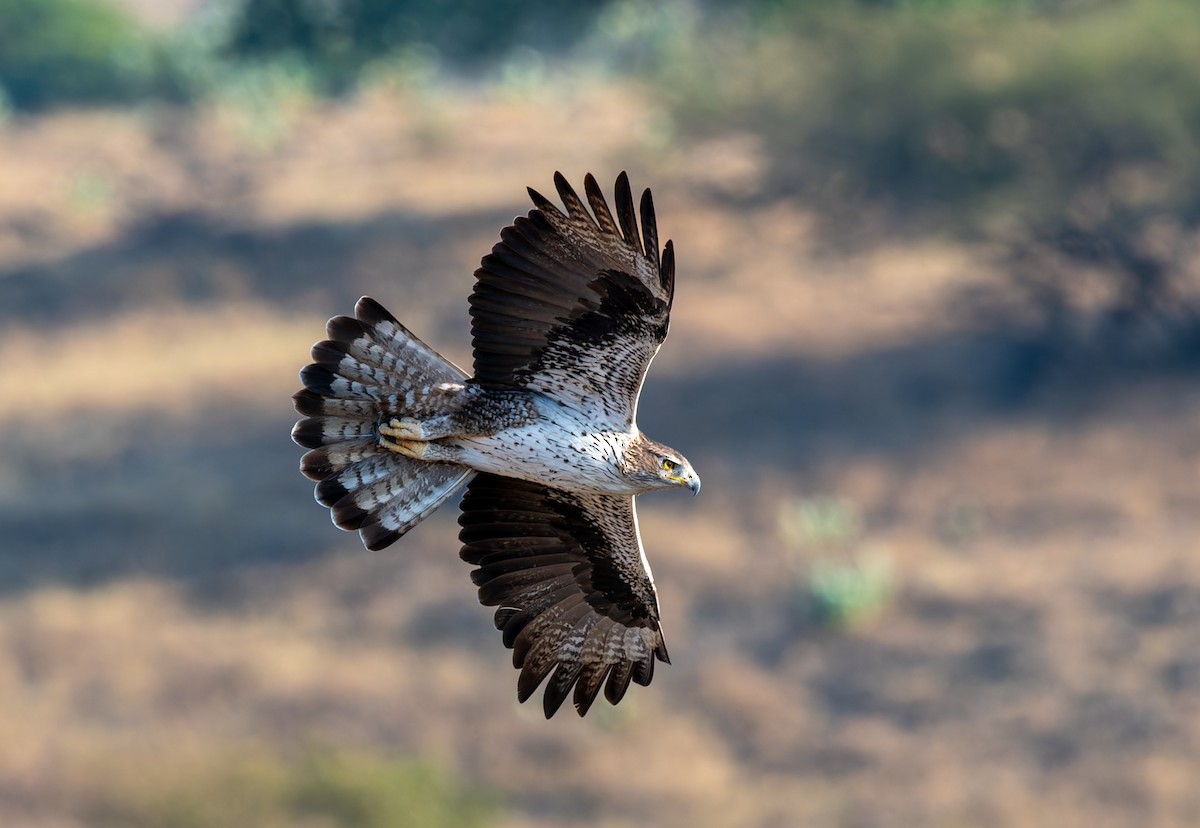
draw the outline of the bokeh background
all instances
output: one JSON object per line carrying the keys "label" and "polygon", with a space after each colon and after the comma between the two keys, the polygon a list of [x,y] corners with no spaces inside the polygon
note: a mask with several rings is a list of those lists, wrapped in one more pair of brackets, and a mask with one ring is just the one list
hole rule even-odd
{"label": "bokeh background", "polygon": [[[573,826],[1192,826],[1200,824],[1200,566],[1200,11],[1192,0],[598,0],[570,5],[532,0],[0,0],[0,825],[45,828]],[[478,260],[557,168],[578,184],[589,170],[608,186],[620,169],[654,191],[662,234],[675,240],[680,270],[673,328],[643,395],[641,427],[688,454],[706,481],[701,497],[648,495],[639,507],[674,662],[619,705],[550,721],[515,700],[515,673],[457,555],[455,511],[448,508],[382,554],[331,526],[297,469],[289,394],[325,319],[369,293],[460,364],[470,364],[467,296]]]}

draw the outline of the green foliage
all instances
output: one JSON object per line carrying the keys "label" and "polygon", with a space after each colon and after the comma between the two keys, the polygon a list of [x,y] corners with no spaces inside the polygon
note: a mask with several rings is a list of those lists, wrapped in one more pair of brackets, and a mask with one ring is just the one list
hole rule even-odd
{"label": "green foliage", "polygon": [[159,84],[159,56],[141,29],[112,5],[95,0],[0,0],[0,88],[8,105],[19,110],[37,109],[59,102],[90,103],[131,101],[149,92]]}
{"label": "green foliage", "polygon": [[861,521],[856,507],[845,499],[833,497],[800,498],[784,504],[780,510],[778,523],[780,536],[799,576],[800,602],[812,622],[825,627],[841,629],[854,627],[874,617],[886,606],[894,590],[890,562],[882,555],[862,553]]}
{"label": "green foliage", "polygon": [[585,36],[607,0],[563,4],[549,0],[434,0],[214,0],[174,33],[147,32],[110,2],[95,0],[0,0],[0,99],[13,109],[29,111],[64,104],[117,104],[164,98],[178,100],[222,94],[232,87],[254,88],[300,77],[312,91],[335,94],[354,88],[366,74],[426,74],[433,64],[479,72],[512,64],[518,72],[538,53],[563,54]]}
{"label": "green foliage", "polygon": [[460,67],[475,68],[490,66],[522,49],[563,52],[581,38],[606,0],[562,4],[553,0],[329,0],[320,3],[309,0],[243,0],[234,18],[226,48],[228,54],[242,60],[297,56],[314,66],[334,91],[352,85],[361,71],[375,61],[405,50],[424,49],[437,59]]}
{"label": "green foliage", "polygon": [[113,765],[102,770],[100,804],[93,808],[91,825],[119,825],[123,828],[225,828],[244,825],[259,828],[281,828],[298,825],[319,825],[328,828],[474,828],[491,823],[496,807],[492,797],[467,788],[427,764],[360,753],[316,753],[297,761],[286,762],[264,755],[211,757],[197,761],[158,761],[153,767]]}
{"label": "green foliage", "polygon": [[892,571],[889,561],[880,557],[859,557],[847,563],[819,560],[813,564],[809,582],[808,595],[815,621],[824,626],[840,628],[853,627],[875,616],[888,602],[892,594]]}
{"label": "green foliage", "polygon": [[325,817],[332,825],[359,828],[466,828],[488,824],[494,806],[488,797],[467,790],[432,767],[423,764],[383,761],[375,757],[325,754],[311,757],[297,769],[287,791],[290,808],[294,813]]}

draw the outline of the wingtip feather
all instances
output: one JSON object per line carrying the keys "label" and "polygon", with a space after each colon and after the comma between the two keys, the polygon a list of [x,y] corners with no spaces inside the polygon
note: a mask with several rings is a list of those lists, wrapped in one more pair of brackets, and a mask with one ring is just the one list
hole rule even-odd
{"label": "wingtip feather", "polygon": [[642,240],[638,231],[637,220],[631,188],[627,173],[623,170],[617,177],[615,185],[615,198],[618,217],[623,237],[634,248],[636,252],[644,254],[642,247]]}
{"label": "wingtip feather", "polygon": [[518,702],[523,703],[533,696],[536,691],[552,670],[556,663],[550,659],[543,664],[536,666],[528,665],[521,670],[518,679]]}
{"label": "wingtip feather", "polygon": [[[562,215],[561,211],[548,199],[538,191],[531,187],[526,187],[527,191],[537,210],[547,213]],[[518,220],[514,220],[514,226],[519,226]]]}
{"label": "wingtip feather", "polygon": [[598,695],[613,665],[608,663],[589,664],[582,670],[576,682],[573,698],[573,705],[579,717],[584,717],[591,707]]}
{"label": "wingtip feather", "polygon": [[543,708],[546,718],[550,719],[562,706],[565,700],[570,694],[583,667],[582,663],[578,661],[564,662],[559,662],[543,694]]}
{"label": "wingtip feather", "polygon": [[633,661],[626,660],[617,663],[612,668],[604,688],[604,694],[606,699],[610,704],[615,705],[621,701],[628,689],[632,677],[633,667]]}
{"label": "wingtip feather", "polygon": [[668,238],[663,251],[659,270],[662,285],[668,301],[668,306],[672,304],[675,280],[675,258],[673,241]]}
{"label": "wingtip feather", "polygon": [[645,256],[656,270],[660,270],[660,256],[656,218],[651,191],[648,187],[643,192],[640,203],[640,213],[642,225],[642,238]]}
{"label": "wingtip feather", "polygon": [[554,174],[554,182],[559,195],[567,210],[569,216],[579,221],[585,222],[591,230],[597,229],[596,223],[588,212],[578,194],[566,179],[559,171]]}
{"label": "wingtip feather", "polygon": [[357,321],[368,327],[375,327],[384,322],[400,326],[398,321],[383,305],[369,296],[363,295],[355,304],[355,314]]}

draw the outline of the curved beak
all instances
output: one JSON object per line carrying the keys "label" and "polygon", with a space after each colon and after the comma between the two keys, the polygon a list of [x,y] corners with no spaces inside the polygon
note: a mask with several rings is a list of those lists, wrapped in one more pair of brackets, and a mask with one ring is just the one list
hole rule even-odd
{"label": "curved beak", "polygon": [[698,494],[701,488],[701,479],[693,470],[687,479],[686,484],[694,496]]}

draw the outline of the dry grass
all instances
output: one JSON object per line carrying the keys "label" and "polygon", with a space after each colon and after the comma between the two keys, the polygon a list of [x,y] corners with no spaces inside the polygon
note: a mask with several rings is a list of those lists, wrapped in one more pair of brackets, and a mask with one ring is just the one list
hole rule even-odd
{"label": "dry grass", "polygon": [[306,350],[321,333],[312,319],[285,314],[261,304],[248,303],[210,308],[164,307],[134,310],[114,318],[83,322],[49,336],[44,328],[7,330],[0,338],[0,385],[22,388],[22,393],[0,399],[0,423],[26,427],[49,421],[60,422],[84,415],[108,418],[127,416],[131,412],[186,418],[187,413],[217,398],[229,406],[250,407],[269,405],[298,388],[297,372],[305,362]]}

